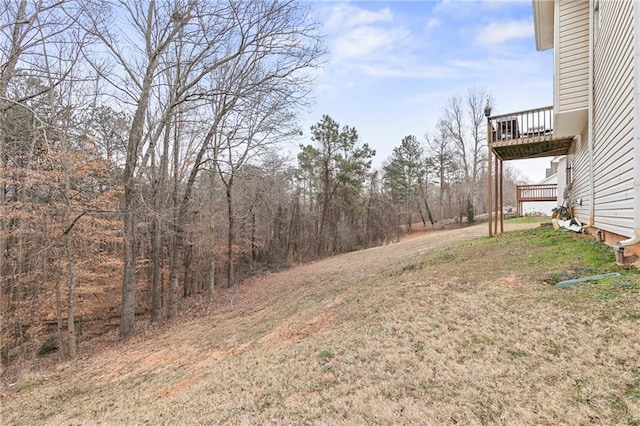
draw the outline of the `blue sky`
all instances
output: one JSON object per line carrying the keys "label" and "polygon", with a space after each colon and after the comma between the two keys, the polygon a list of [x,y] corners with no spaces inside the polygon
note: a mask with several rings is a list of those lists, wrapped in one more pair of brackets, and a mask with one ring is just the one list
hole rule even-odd
{"label": "blue sky", "polygon": [[[380,166],[405,136],[412,134],[423,140],[426,132],[432,132],[448,98],[454,95],[463,95],[470,87],[484,87],[494,98],[494,115],[550,105],[553,99],[553,51],[537,52],[535,48],[531,1],[475,1],[447,0],[442,1],[314,1],[313,5],[322,23],[329,54],[327,64],[317,75],[315,95],[316,102],[310,113],[303,116],[303,126],[307,139],[310,125],[320,120],[322,114],[328,114],[340,123],[356,127],[362,140],[377,150],[374,166]],[[509,163],[531,181],[542,180],[549,159]]]}

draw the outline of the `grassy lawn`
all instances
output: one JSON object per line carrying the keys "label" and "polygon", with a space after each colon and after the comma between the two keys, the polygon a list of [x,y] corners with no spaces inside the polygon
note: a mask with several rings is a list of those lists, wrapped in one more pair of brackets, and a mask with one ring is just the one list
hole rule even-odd
{"label": "grassy lawn", "polygon": [[[387,256],[402,249],[402,243],[356,253],[255,280],[231,305],[220,302],[207,314],[175,324],[73,364],[63,364],[52,371],[30,372],[9,389],[4,387],[1,414],[5,424],[139,424],[591,424],[640,424],[640,273],[622,270],[620,277],[580,284],[564,290],[552,287],[559,280],[617,271],[611,249],[567,232],[546,227],[467,241],[440,248],[413,239],[411,249],[393,258]],[[377,261],[377,266],[358,267],[359,263]]]}
{"label": "grassy lawn", "polygon": [[505,222],[512,223],[542,223],[546,222],[550,223],[551,219],[550,217],[536,216],[518,216],[520,217],[516,217],[510,218],[505,220]]}

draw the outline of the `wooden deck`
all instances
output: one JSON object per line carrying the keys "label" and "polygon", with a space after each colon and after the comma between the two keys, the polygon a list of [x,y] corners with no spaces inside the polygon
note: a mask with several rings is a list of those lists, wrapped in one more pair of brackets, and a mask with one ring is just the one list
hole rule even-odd
{"label": "wooden deck", "polygon": [[516,188],[517,214],[522,216],[523,210],[523,202],[557,201],[557,184],[541,184],[539,185],[518,185]]}
{"label": "wooden deck", "polygon": [[574,137],[555,137],[553,131],[553,107],[540,108],[497,116],[488,117],[489,144],[494,153],[503,161],[556,156],[567,154]]}
{"label": "wooden deck", "polygon": [[[489,149],[487,166],[487,208],[489,223],[489,237],[503,232],[504,225],[503,202],[503,183],[504,179],[503,162],[511,160],[526,159],[567,155],[575,136],[561,137],[554,134],[554,121],[553,106],[495,116],[488,116],[487,121],[487,136]],[[557,189],[546,188],[539,191],[533,188],[525,189],[517,196],[523,198],[518,200],[518,211],[522,212],[522,203],[528,201],[550,201],[557,200]]]}

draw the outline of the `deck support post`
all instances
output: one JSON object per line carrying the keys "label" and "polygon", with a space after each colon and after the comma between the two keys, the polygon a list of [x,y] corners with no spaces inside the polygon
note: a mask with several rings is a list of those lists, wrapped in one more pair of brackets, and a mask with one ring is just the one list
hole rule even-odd
{"label": "deck support post", "polygon": [[500,203],[499,207],[500,215],[500,232],[504,234],[504,216],[503,197],[503,193],[504,173],[503,162],[501,158],[500,160]]}
{"label": "deck support post", "polygon": [[495,178],[494,182],[495,192],[494,196],[495,200],[494,206],[495,210],[494,221],[494,235],[498,235],[498,228],[499,214],[498,210],[499,204],[499,160],[500,162],[498,155],[495,155]]}
{"label": "deck support post", "polygon": [[493,210],[492,201],[492,158],[493,154],[491,144],[491,122],[489,118],[487,121],[487,130],[488,150],[487,173],[487,180],[488,184],[487,193],[487,208],[489,232],[489,237],[493,237],[492,228],[492,208]]}

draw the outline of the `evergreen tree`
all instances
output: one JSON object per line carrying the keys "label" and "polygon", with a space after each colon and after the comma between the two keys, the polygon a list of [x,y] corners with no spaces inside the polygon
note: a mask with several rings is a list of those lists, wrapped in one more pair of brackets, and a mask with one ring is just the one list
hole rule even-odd
{"label": "evergreen tree", "polygon": [[338,230],[340,222],[346,220],[355,220],[353,215],[357,214],[354,208],[358,203],[371,166],[371,160],[375,153],[366,143],[360,145],[357,129],[346,125],[341,128],[338,122],[325,114],[320,121],[311,127],[312,139],[315,143],[315,147],[311,145],[301,147],[302,151],[298,157],[300,170],[298,174],[309,178],[316,178],[319,182],[310,186],[318,189],[317,200],[320,207],[320,213],[316,223],[317,253],[329,253],[340,249]]}
{"label": "evergreen tree", "polygon": [[407,227],[410,231],[414,208],[419,206],[422,191],[422,187],[426,182],[427,164],[424,155],[424,149],[415,136],[410,135],[403,138],[400,146],[394,148],[390,159],[384,167],[384,183],[394,202],[403,206]]}

